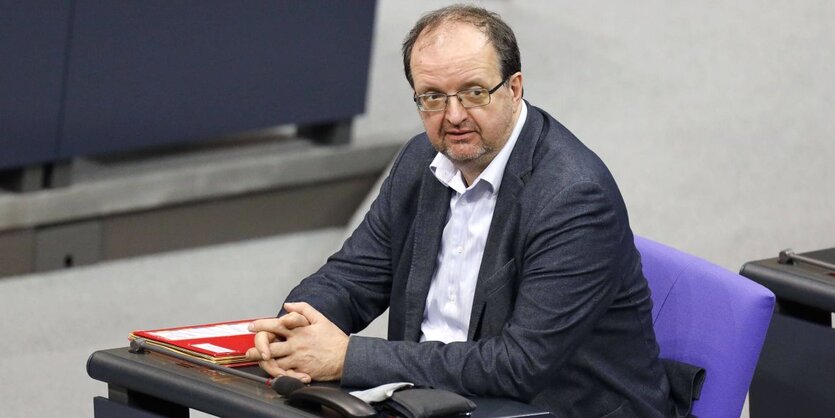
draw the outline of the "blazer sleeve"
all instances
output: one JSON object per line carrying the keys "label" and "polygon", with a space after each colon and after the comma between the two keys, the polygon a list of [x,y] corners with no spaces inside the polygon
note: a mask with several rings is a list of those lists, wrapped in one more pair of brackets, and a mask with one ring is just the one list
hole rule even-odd
{"label": "blazer sleeve", "polygon": [[[368,324],[385,311],[389,304],[392,278],[392,264],[390,246],[390,200],[393,177],[403,159],[404,149],[393,164],[389,175],[382,184],[378,195],[361,223],[345,242],[340,250],[328,258],[327,262],[315,273],[305,279],[291,291],[285,302],[305,301],[322,313],[347,334],[364,329]],[[281,309],[279,316],[285,312]]]}
{"label": "blazer sleeve", "polygon": [[475,341],[449,343],[393,341],[367,337],[351,336],[346,357],[342,382],[344,386],[367,387],[395,381],[410,381],[418,385],[448,389],[465,395],[513,397],[528,401],[541,390],[549,374],[556,373],[609,307],[620,285],[618,266],[628,248],[625,243],[631,235],[624,214],[603,188],[594,182],[577,182],[546,198],[522,228],[527,231],[521,234],[522,260],[518,260],[518,289],[511,316],[499,335]]}

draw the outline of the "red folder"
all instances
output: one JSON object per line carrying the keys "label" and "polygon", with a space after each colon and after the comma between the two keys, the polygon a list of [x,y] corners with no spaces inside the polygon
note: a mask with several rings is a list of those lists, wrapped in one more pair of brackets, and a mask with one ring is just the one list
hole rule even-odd
{"label": "red folder", "polygon": [[245,360],[245,354],[248,349],[254,346],[254,333],[247,331],[247,325],[256,319],[241,320],[208,324],[149,330],[138,330],[129,334],[129,340],[143,338],[148,343],[217,364],[226,365],[236,367],[254,364]]}

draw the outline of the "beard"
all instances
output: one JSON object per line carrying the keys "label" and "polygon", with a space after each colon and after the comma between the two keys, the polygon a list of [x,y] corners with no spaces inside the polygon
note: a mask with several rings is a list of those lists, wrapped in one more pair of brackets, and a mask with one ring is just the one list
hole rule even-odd
{"label": "beard", "polygon": [[452,161],[458,163],[471,163],[479,160],[486,155],[490,153],[491,150],[482,143],[461,145],[451,144],[444,142],[443,147],[440,152]]}
{"label": "beard", "polygon": [[[454,163],[467,164],[477,163],[480,160],[493,153],[493,147],[487,145],[479,130],[475,127],[469,126],[459,126],[453,127],[445,124],[438,133],[440,140],[437,144],[436,150],[444,155]],[[447,137],[448,131],[455,131],[462,130],[468,131],[468,136],[473,136],[465,140],[456,140]],[[448,134],[451,136],[455,134]]]}

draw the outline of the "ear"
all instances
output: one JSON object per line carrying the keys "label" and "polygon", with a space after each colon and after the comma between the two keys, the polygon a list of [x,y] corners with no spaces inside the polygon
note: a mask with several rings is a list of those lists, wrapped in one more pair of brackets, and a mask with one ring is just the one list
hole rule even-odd
{"label": "ear", "polygon": [[511,90],[513,97],[513,101],[516,106],[522,100],[523,94],[523,77],[521,72],[517,72],[511,76],[508,81],[508,84]]}

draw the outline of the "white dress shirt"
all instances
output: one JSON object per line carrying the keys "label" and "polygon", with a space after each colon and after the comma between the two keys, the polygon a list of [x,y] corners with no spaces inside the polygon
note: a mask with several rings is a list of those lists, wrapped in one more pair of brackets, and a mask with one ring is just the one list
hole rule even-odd
{"label": "white dress shirt", "polygon": [[522,101],[521,113],[507,142],[481,174],[467,187],[460,172],[445,155],[438,153],[430,165],[435,176],[442,184],[454,190],[446,223],[443,233],[435,270],[427,297],[421,328],[421,341],[441,341],[446,343],[467,340],[473,300],[479,269],[499,190],[506,165],[528,114],[526,106]]}

